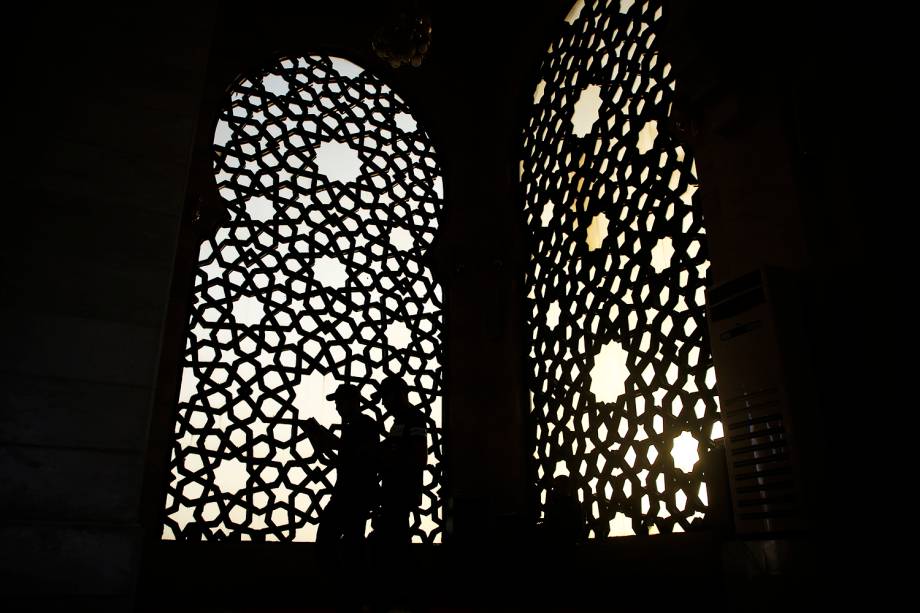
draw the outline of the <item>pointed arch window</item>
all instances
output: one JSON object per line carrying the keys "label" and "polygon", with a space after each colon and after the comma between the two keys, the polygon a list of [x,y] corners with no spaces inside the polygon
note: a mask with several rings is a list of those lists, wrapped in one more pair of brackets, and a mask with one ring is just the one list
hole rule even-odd
{"label": "pointed arch window", "polygon": [[410,399],[428,419],[429,461],[425,474],[423,504],[411,520],[414,542],[437,542],[441,535],[442,291],[423,259],[434,239],[443,202],[441,171],[430,139],[399,95],[377,77],[346,59],[318,55],[281,59],[259,75],[248,75],[233,86],[214,130],[213,163],[218,193],[229,214],[213,237],[201,243],[185,346],[163,539],[312,541],[336,471],[312,445],[303,423],[311,417],[336,432],[339,420],[327,395],[343,382],[360,388],[365,409],[387,428],[382,409],[370,400],[378,382],[391,373],[403,377],[410,389]]}
{"label": "pointed arch window", "polygon": [[716,385],[706,330],[704,292],[709,263],[700,207],[695,197],[698,177],[691,153],[668,131],[668,116],[676,85],[667,60],[656,50],[656,37],[664,19],[661,1],[577,1],[565,19],[564,27],[547,52],[534,95],[534,106],[525,132],[521,176],[532,253],[526,279],[531,409],[536,427],[536,482],[542,509],[554,477],[569,474],[589,515],[590,535],[598,537],[687,530],[707,514],[708,498],[700,458],[722,435]]}

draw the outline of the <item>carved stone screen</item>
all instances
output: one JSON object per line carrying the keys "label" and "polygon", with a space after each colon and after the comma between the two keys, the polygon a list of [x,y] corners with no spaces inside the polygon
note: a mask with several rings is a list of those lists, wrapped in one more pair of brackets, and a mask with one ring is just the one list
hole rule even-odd
{"label": "carved stone screen", "polygon": [[312,417],[338,435],[340,419],[327,395],[346,382],[360,387],[364,412],[375,417],[384,432],[393,422],[371,398],[378,382],[391,373],[401,376],[410,387],[410,400],[428,416],[429,452],[423,504],[412,520],[413,542],[438,542],[441,531],[440,485],[442,372],[441,368],[442,292],[423,260],[436,234],[443,198],[440,171],[430,139],[412,116],[404,101],[374,75],[341,58],[314,56],[280,60],[262,74],[246,77],[233,86],[214,133],[214,166],[219,193],[230,219],[201,245],[184,356],[163,539],[312,541],[336,477],[334,468],[313,446],[303,424]]}
{"label": "carved stone screen", "polygon": [[699,458],[722,434],[715,380],[706,333],[704,287],[709,263],[700,208],[695,200],[696,171],[693,159],[668,131],[668,113],[675,86],[668,62],[656,51],[655,38],[664,18],[661,2],[576,2],[542,64],[531,117],[525,132],[521,175],[532,254],[527,275],[531,409],[536,427],[536,475],[541,511],[555,476],[569,474],[589,517],[590,537],[683,531],[706,514],[708,499]]}

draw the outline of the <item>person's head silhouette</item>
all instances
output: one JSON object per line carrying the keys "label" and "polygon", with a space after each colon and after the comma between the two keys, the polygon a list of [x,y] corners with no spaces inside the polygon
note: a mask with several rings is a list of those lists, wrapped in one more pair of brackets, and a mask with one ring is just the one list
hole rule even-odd
{"label": "person's head silhouette", "polygon": [[335,391],[327,396],[327,400],[334,400],[336,404],[336,409],[343,421],[349,421],[361,411],[361,395],[359,389],[352,384],[343,383],[338,386]]}
{"label": "person's head silhouette", "polygon": [[552,490],[550,491],[550,495],[555,499],[569,499],[575,497],[576,495],[574,483],[570,476],[566,475],[558,475],[553,478]]}
{"label": "person's head silhouette", "polygon": [[381,401],[387,413],[391,415],[398,420],[408,412],[410,408],[408,396],[409,391],[408,386],[402,378],[396,375],[388,375],[380,384],[377,392],[375,396]]}

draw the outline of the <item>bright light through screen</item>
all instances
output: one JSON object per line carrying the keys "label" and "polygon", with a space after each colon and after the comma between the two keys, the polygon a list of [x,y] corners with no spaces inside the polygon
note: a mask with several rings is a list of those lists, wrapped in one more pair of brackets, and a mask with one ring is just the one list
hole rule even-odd
{"label": "bright light through screen", "polygon": [[722,436],[715,379],[705,331],[704,292],[708,267],[701,211],[693,196],[698,187],[694,160],[669,130],[668,116],[676,85],[666,58],[656,49],[656,37],[663,24],[662,3],[577,1],[563,20],[562,34],[551,43],[538,77],[530,122],[524,132],[525,155],[520,165],[527,223],[531,233],[531,265],[526,278],[530,326],[531,410],[537,424],[536,481],[542,508],[555,476],[569,475],[589,516],[590,537],[684,531],[705,515],[709,500],[699,457]]}
{"label": "bright light through screen", "polygon": [[443,199],[440,172],[430,140],[400,97],[378,79],[347,60],[316,56],[281,60],[262,77],[237,83],[214,133],[216,180],[231,219],[201,245],[183,367],[164,538],[312,541],[336,477],[334,467],[314,446],[303,424],[311,418],[337,435],[340,419],[328,395],[344,382],[360,388],[365,413],[376,418],[383,430],[391,425],[371,398],[380,380],[396,373],[410,386],[410,399],[429,419],[429,457],[422,506],[413,518],[413,542],[439,542],[441,535],[440,465],[442,292],[423,260],[437,230]]}

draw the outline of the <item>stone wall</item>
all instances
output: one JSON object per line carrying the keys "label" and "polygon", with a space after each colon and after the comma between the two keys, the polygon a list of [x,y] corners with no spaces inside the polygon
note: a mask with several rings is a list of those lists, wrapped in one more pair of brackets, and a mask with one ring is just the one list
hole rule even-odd
{"label": "stone wall", "polygon": [[19,37],[7,40],[9,114],[5,118],[15,196],[5,198],[3,231],[2,348],[0,367],[0,513],[3,548],[0,581],[19,605],[37,610],[124,610],[130,607],[139,553],[139,501],[162,325],[165,319],[177,237],[215,13],[214,7],[207,4],[175,10],[118,7],[115,11],[81,7],[34,9],[12,25]]}

